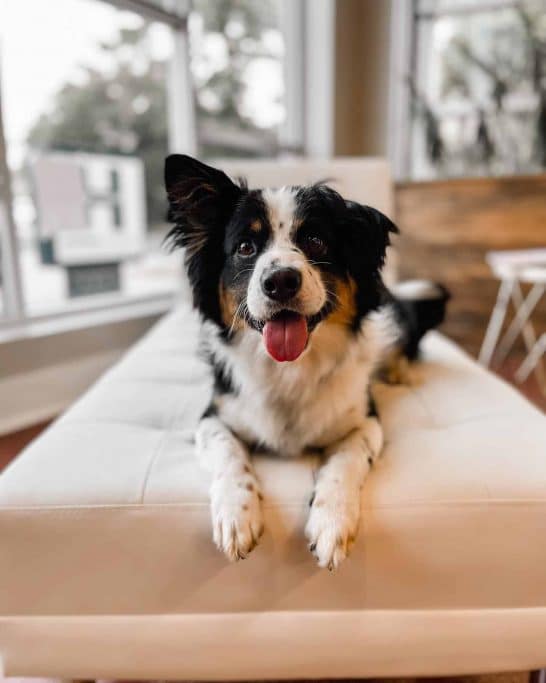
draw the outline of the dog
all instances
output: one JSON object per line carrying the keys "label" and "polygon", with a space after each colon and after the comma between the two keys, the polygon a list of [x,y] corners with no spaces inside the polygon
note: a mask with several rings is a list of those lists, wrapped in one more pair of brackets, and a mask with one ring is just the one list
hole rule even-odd
{"label": "dog", "polygon": [[261,488],[250,458],[255,449],[291,459],[307,451],[321,454],[323,462],[316,478],[305,534],[320,567],[336,569],[348,555],[358,532],[362,483],[382,450],[383,432],[370,393],[370,382],[388,358],[415,359],[420,338],[443,319],[447,291],[435,283],[412,283],[406,293],[396,298],[383,284],[381,273],[391,235],[399,231],[392,221],[378,210],[350,201],[325,184],[250,190],[243,180],[235,182],[222,172],[186,155],[170,155],[165,162],[165,180],[172,228],[166,238],[173,248],[183,247],[194,307],[202,314],[202,349],[212,369],[214,384],[212,399],[200,421],[195,437],[198,457],[213,476],[210,493],[214,543],[232,561],[248,557],[264,531]]}

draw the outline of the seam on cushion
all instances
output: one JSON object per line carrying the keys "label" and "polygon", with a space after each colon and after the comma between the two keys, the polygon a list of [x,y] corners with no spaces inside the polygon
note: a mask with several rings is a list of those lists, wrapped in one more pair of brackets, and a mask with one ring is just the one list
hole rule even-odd
{"label": "seam on cushion", "polygon": [[[411,428],[405,427],[401,427],[396,429],[390,430],[386,438],[386,442],[391,443],[403,436],[411,436],[416,432],[437,430],[437,431],[453,429],[463,425],[484,420],[490,420],[496,418],[503,418],[508,417],[512,418],[519,423],[521,423],[522,416],[515,415],[512,411],[499,411],[466,418],[448,423],[438,423],[434,425],[429,424],[412,426]],[[536,416],[532,416],[532,421],[536,420]]]}
{"label": "seam on cushion", "polygon": [[[140,503],[144,504],[148,482],[154,465],[158,458],[161,452],[167,437],[171,433],[179,414],[178,406],[178,402],[176,399],[173,401],[174,405],[171,415],[168,421],[168,426],[164,430],[163,434],[159,440],[155,450],[151,457],[146,470],[141,490],[140,499]],[[185,401],[182,405],[186,406]]]}
{"label": "seam on cushion", "polygon": [[422,407],[429,418],[433,424],[435,428],[439,427],[436,416],[431,411],[427,403],[424,399],[422,395],[414,385],[410,384],[406,385],[409,391],[409,393],[413,395],[417,401]]}
{"label": "seam on cushion", "polygon": [[166,428],[161,425],[154,425],[149,423],[139,422],[132,422],[110,418],[74,418],[68,413],[59,419],[59,426],[73,426],[99,424],[117,425],[125,427],[136,428],[145,430],[162,431]]}
{"label": "seam on cushion", "polygon": [[431,410],[421,390],[413,385],[407,385],[410,392],[418,401],[423,408],[431,421],[432,425],[435,429],[443,429],[467,422],[478,421],[481,419],[485,419],[498,416],[513,415],[514,411],[505,411],[481,414],[477,416],[473,416],[452,422],[441,422],[438,418]]}
{"label": "seam on cushion", "polygon": [[[140,510],[193,508],[198,509],[209,509],[209,501],[202,502],[170,503],[139,503],[117,504],[46,505],[38,506],[0,506],[0,515],[12,512],[34,514],[59,512],[68,514],[86,511],[101,512],[107,512],[117,510]],[[478,507],[520,507],[524,506],[535,507],[546,506],[546,497],[529,499],[525,498],[508,500],[504,499],[482,499],[470,501],[459,501],[455,500],[447,501],[411,502],[396,504],[362,505],[361,510],[366,511],[389,510],[399,510],[423,508]],[[275,509],[293,507],[301,508],[307,506],[306,498],[295,501],[287,501],[279,504],[271,503],[262,505],[266,509]]]}
{"label": "seam on cushion", "polygon": [[102,424],[115,425],[146,430],[165,432],[168,429],[170,433],[177,432],[192,432],[188,435],[188,439],[192,438],[195,428],[189,427],[183,427],[177,428],[172,425],[170,427],[163,425],[154,425],[150,423],[124,421],[110,418],[73,418],[67,412],[66,416],[59,418],[59,426],[86,425],[91,425],[95,423]]}
{"label": "seam on cushion", "polygon": [[178,377],[171,379],[145,378],[138,378],[138,379],[126,377],[116,377],[115,380],[110,380],[120,383],[133,383],[138,382],[143,384],[172,385],[176,385],[180,386],[181,382],[185,382],[187,384],[199,383],[203,378],[199,377],[195,378],[182,377]]}

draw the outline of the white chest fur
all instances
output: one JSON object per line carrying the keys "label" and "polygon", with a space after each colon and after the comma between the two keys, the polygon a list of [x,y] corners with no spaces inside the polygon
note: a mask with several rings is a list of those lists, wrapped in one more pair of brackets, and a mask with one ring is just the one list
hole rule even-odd
{"label": "white chest fur", "polygon": [[235,392],[216,397],[220,419],[239,436],[250,443],[260,444],[285,457],[299,456],[305,448],[325,447],[361,425],[367,413],[369,380],[388,345],[390,335],[388,315],[375,314],[364,323],[357,335],[340,325],[319,325],[312,335],[308,348],[297,361],[290,363],[277,363],[268,356],[259,333],[247,329],[228,345],[223,343],[208,329],[207,342],[216,362],[221,362],[234,384]]}

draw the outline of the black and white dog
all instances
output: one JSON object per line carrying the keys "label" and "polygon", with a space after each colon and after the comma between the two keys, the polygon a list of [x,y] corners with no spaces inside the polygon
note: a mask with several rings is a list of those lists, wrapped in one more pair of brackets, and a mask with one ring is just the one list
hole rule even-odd
{"label": "black and white dog", "polygon": [[345,559],[354,541],[359,523],[361,486],[382,447],[382,431],[368,394],[371,378],[392,351],[400,348],[414,358],[419,340],[425,331],[442,320],[447,296],[443,287],[421,282],[417,298],[396,299],[386,290],[380,275],[391,233],[398,232],[394,224],[377,210],[346,200],[327,185],[250,190],[244,182],[234,183],[226,174],[187,156],[173,155],[166,160],[165,177],[169,203],[169,220],[175,224],[167,237],[175,247],[185,247],[185,260],[195,304],[203,319],[203,345],[216,379],[211,402],[200,422],[196,436],[198,455],[212,473],[211,502],[214,541],[230,560],[243,559],[255,547],[263,531],[261,491],[249,454],[257,448],[285,457],[296,457],[306,450],[322,453],[324,461],[316,480],[306,531],[310,549],[321,567],[336,568]]}

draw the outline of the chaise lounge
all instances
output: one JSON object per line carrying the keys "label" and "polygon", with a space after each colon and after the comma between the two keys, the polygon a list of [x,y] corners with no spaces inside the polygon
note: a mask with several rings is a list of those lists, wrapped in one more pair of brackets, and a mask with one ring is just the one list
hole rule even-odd
{"label": "chaise lounge", "polygon": [[[440,333],[429,333],[423,343],[423,360],[411,368],[409,385],[376,385],[374,395],[387,438],[384,453],[363,487],[361,532],[351,556],[335,574],[318,569],[302,535],[317,462],[311,457],[289,463],[258,456],[256,468],[263,484],[266,535],[247,561],[230,565],[212,544],[208,503],[209,478],[193,457],[193,429],[208,400],[211,378],[195,352],[198,320],[184,301],[145,336],[78,401],[0,475],[0,667],[5,675],[90,679],[180,679],[209,680],[429,676],[539,669],[546,666],[546,423],[543,415],[510,387],[481,367]],[[373,161],[336,161],[311,167],[298,163],[245,165],[252,183],[270,183],[273,173],[287,183],[332,176],[345,194],[393,213],[387,165]]]}

